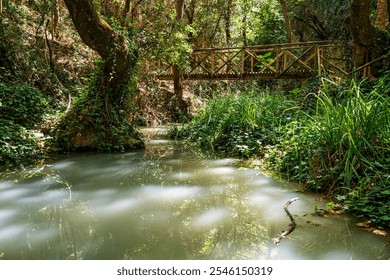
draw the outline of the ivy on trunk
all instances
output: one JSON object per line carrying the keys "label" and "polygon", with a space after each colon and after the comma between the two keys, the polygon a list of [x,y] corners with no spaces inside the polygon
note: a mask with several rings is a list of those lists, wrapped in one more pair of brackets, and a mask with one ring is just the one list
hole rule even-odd
{"label": "ivy on trunk", "polygon": [[135,50],[130,48],[129,40],[115,30],[97,14],[92,0],[64,0],[73,22],[83,42],[92,49],[98,52],[102,59],[102,63],[97,66],[92,77],[82,93],[82,97],[77,100],[70,110],[56,127],[55,134],[59,148],[67,150],[120,150],[131,148],[143,147],[143,143],[137,132],[129,121],[131,105],[132,92],[135,92],[135,83],[132,75],[137,57]]}

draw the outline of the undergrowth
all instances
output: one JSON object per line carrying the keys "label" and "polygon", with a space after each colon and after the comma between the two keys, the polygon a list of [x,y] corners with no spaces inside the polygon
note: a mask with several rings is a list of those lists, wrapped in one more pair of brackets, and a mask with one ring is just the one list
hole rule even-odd
{"label": "undergrowth", "polygon": [[331,195],[344,203],[345,207],[362,217],[368,218],[379,227],[390,227],[390,98],[388,94],[388,81],[390,76],[388,72],[373,87],[369,84],[352,82],[347,88],[324,79],[318,91],[309,95],[312,105],[299,107],[302,103],[291,97],[265,92],[251,92],[239,95],[219,96],[211,99],[206,106],[186,128],[175,132],[176,135],[195,141],[205,148],[229,155],[245,157],[261,157],[265,167],[270,169],[288,180],[299,182],[310,190]]}
{"label": "undergrowth", "polygon": [[19,84],[13,85],[0,83],[0,165],[10,165],[37,159],[42,152],[39,141],[42,136],[38,129],[39,125],[41,125],[48,111],[48,102],[45,96],[38,90],[26,84]]}
{"label": "undergrowth", "polygon": [[179,132],[179,137],[187,137],[200,143],[200,145],[217,152],[235,156],[240,156],[249,157],[254,154],[259,152],[265,146],[275,144],[281,133],[280,128],[290,121],[297,109],[295,102],[290,100],[283,96],[279,95],[271,96],[269,93],[261,91],[252,91],[238,96],[232,95],[213,98],[208,102],[207,107],[200,111],[185,129]]}

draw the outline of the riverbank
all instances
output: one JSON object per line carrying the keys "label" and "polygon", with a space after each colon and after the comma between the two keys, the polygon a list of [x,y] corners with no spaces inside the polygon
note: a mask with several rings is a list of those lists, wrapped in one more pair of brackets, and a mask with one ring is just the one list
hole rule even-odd
{"label": "riverbank", "polygon": [[254,160],[261,163],[261,168],[266,169],[287,180],[301,183],[307,190],[331,196],[346,211],[352,212],[362,219],[366,219],[381,228],[389,228],[390,220],[390,161],[390,99],[386,93],[390,73],[373,84],[363,82],[358,85],[354,80],[346,87],[324,79],[317,92],[305,94],[302,89],[296,89],[287,94],[273,93],[258,89],[240,95],[232,94],[212,98],[187,127],[181,130],[176,130],[172,134],[196,143],[203,148],[221,154],[237,156]]}

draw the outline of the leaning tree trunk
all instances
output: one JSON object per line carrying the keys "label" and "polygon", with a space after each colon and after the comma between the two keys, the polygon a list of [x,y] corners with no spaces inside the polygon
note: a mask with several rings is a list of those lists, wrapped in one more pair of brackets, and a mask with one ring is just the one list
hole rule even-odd
{"label": "leaning tree trunk", "polygon": [[126,39],[121,35],[116,32],[100,17],[96,11],[92,0],[64,0],[74,24],[81,38],[85,44],[99,53],[103,60],[105,65],[104,71],[109,77],[109,84],[114,85],[128,78],[128,72],[135,64],[135,60],[128,47]]}
{"label": "leaning tree trunk", "polygon": [[[386,53],[386,49],[389,43],[389,36],[384,31],[374,27],[370,20],[371,6],[371,0],[352,0],[351,7],[351,20],[350,25],[351,33],[354,45],[353,48],[353,57],[354,67],[357,68],[363,66],[371,61],[378,59]],[[364,73],[363,76],[377,75],[379,70],[383,69],[383,63],[378,63],[369,67],[369,73]]]}
{"label": "leaning tree trunk", "polygon": [[93,0],[64,0],[74,24],[83,42],[101,56],[103,62],[95,69],[93,77],[83,92],[83,98],[73,104],[72,108],[58,126],[56,131],[59,147],[66,150],[88,149],[97,150],[121,150],[125,148],[141,147],[143,144],[138,134],[128,120],[131,97],[131,90],[129,86],[132,76],[131,72],[136,64],[136,52],[130,49],[127,39],[114,30],[98,14],[94,7]]}

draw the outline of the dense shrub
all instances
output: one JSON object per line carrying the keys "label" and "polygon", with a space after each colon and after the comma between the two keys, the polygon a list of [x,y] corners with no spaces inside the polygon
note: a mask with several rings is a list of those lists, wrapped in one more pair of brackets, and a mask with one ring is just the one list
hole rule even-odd
{"label": "dense shrub", "polygon": [[0,83],[0,106],[1,118],[12,121],[27,128],[32,128],[39,124],[43,117],[48,105],[44,95],[36,89],[25,84],[21,84],[11,85]]}
{"label": "dense shrub", "polygon": [[46,100],[41,92],[25,84],[21,84],[11,85],[0,83],[0,164],[12,164],[27,161],[34,158],[40,154],[38,143],[38,139],[42,135],[33,129],[40,125],[48,108]]}

